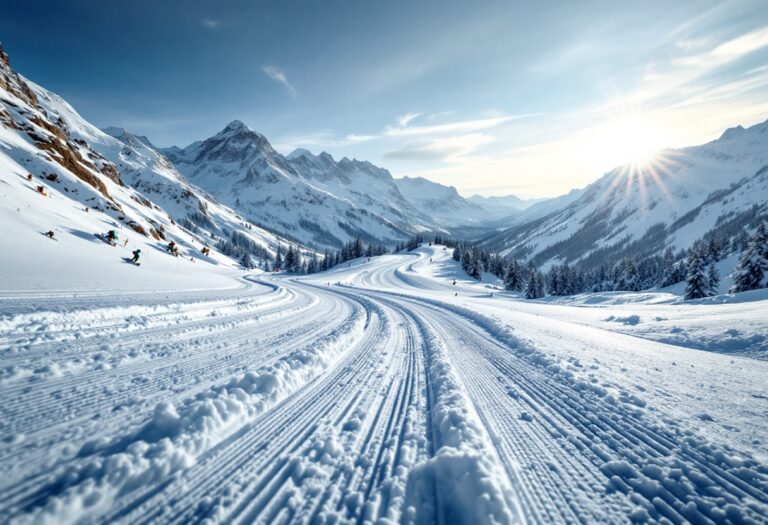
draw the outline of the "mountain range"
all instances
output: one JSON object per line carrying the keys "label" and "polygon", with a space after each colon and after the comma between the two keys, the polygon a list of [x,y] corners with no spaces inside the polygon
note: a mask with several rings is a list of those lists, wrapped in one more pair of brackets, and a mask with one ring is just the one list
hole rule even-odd
{"label": "mountain range", "polygon": [[156,148],[148,138],[114,126],[100,130],[77,113],[65,100],[12,71],[6,54],[0,50],[0,167],[3,181],[22,196],[22,179],[30,175],[59,199],[91,214],[94,224],[120,224],[156,240],[170,239],[193,246],[243,234],[265,257],[292,242],[309,251],[338,247],[354,237],[391,246],[416,234],[432,233],[476,239],[489,249],[545,265],[560,262],[580,262],[591,265],[633,255],[656,253],[668,247],[683,249],[709,231],[733,231],[768,210],[768,123],[729,129],[718,139],[702,146],[661,151],[656,161],[646,166],[618,167],[587,187],[550,200],[523,200],[516,197],[463,197],[453,188],[419,177],[394,178],[389,171],[367,161],[298,149],[285,156],[274,149],[266,137],[237,120],[230,122],[218,134],[183,147]]}

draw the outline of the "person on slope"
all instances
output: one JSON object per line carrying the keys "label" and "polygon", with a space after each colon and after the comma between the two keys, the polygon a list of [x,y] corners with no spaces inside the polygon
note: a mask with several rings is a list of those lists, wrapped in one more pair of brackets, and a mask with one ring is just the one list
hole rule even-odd
{"label": "person on slope", "polygon": [[109,230],[105,236],[108,243],[114,246],[116,245],[116,241],[118,240],[118,235],[116,231],[114,230]]}
{"label": "person on slope", "polygon": [[171,241],[167,246],[167,249],[168,253],[173,254],[171,255],[178,256],[179,254],[178,247],[177,247],[175,242]]}
{"label": "person on slope", "polygon": [[141,251],[140,249],[137,249],[132,252],[133,256],[131,260],[134,264],[139,264],[139,260]]}

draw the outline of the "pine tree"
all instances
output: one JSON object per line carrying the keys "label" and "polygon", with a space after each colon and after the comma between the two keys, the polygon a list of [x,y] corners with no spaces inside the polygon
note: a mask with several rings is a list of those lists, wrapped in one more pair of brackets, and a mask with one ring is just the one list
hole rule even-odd
{"label": "pine tree", "polygon": [[523,284],[520,266],[517,261],[513,259],[510,262],[506,270],[504,277],[505,290],[516,291],[521,291],[523,287]]}
{"label": "pine tree", "polygon": [[473,247],[469,254],[469,262],[467,270],[466,269],[468,275],[473,278],[479,280],[481,279],[482,269],[480,257],[480,253],[477,247]]}
{"label": "pine tree", "polygon": [[242,257],[240,263],[243,268],[249,270],[254,268],[255,266],[249,253],[245,251],[245,253]]}
{"label": "pine tree", "polygon": [[300,259],[297,252],[292,245],[290,245],[286,254],[284,264],[286,272],[295,273],[299,271],[300,267]]}
{"label": "pine tree", "polygon": [[461,249],[457,246],[456,246],[453,251],[452,258],[455,261],[461,261],[462,257]]}
{"label": "pine tree", "polygon": [[274,271],[279,271],[283,269],[282,247],[278,246],[273,266]]}
{"label": "pine tree", "polygon": [[702,298],[708,296],[709,290],[709,285],[707,276],[705,255],[700,241],[696,241],[689,253],[688,260],[688,273],[686,279],[687,282],[685,292],[684,299],[689,300]]}
{"label": "pine tree", "polygon": [[718,295],[719,291],[720,280],[720,276],[716,266],[716,262],[712,261],[709,265],[707,270],[708,292],[708,296],[713,296]]}
{"label": "pine tree", "polygon": [[742,251],[739,263],[734,272],[734,282],[731,292],[735,293],[757,289],[763,286],[763,281],[765,276],[768,271],[768,234],[762,221],[758,226],[755,234],[748,242],[746,248]]}
{"label": "pine tree", "polygon": [[543,277],[539,271],[534,269],[529,274],[526,285],[525,294],[527,299],[536,299],[544,296],[544,284]]}

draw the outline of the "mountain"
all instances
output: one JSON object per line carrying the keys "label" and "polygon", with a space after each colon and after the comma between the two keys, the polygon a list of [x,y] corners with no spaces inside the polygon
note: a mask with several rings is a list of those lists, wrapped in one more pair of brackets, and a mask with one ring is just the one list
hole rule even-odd
{"label": "mountain", "polygon": [[479,226],[488,226],[489,222],[505,217],[511,217],[517,213],[513,210],[506,210],[501,213],[489,208],[474,203],[458,194],[457,190],[453,187],[440,184],[421,177],[412,178],[407,176],[396,180],[397,186],[402,194],[422,211],[430,216],[436,223],[449,228]]}
{"label": "mountain", "polygon": [[235,208],[251,221],[315,246],[337,246],[358,235],[365,240],[392,244],[418,232],[436,228],[428,215],[420,211],[402,195],[389,172],[368,162],[344,158],[338,161],[325,152],[316,156],[306,150],[297,150],[286,157],[277,152],[265,137],[239,121],[233,121],[216,135],[183,148],[173,147],[161,150],[190,181],[208,191],[219,200]]}
{"label": "mountain", "polygon": [[545,201],[550,199],[522,199],[514,195],[498,196],[487,196],[474,195],[466,199],[470,202],[478,205],[489,211],[493,211],[499,215],[512,213],[522,211],[538,203]]}
{"label": "mountain", "polygon": [[[146,137],[137,137],[124,130],[109,127],[107,134],[85,120],[63,99],[17,74],[11,67],[8,56],[0,49],[0,180],[3,184],[3,209],[17,212],[4,215],[4,226],[10,227],[21,244],[33,246],[39,240],[38,233],[50,229],[93,241],[95,233],[102,233],[108,229],[124,230],[123,238],[130,235],[136,245],[159,246],[172,239],[195,255],[206,244],[215,245],[217,240],[237,233],[248,239],[255,255],[268,256],[288,241],[249,224],[234,211],[218,203],[187,181],[163,155],[155,151]],[[237,265],[236,261],[216,253],[209,261],[219,264]]]}
{"label": "mountain", "polygon": [[627,255],[641,255],[655,253],[668,247],[684,249],[708,232],[720,232],[726,235],[737,231],[757,215],[768,211],[768,120],[746,129],[740,126],[725,131],[719,139],[703,145],[680,149],[662,151],[653,163],[646,167],[626,166],[615,169],[584,189],[560,198],[560,202],[548,201],[532,207],[508,228],[485,239],[482,244],[515,256],[530,258],[541,264],[582,261],[589,266],[617,260]]}

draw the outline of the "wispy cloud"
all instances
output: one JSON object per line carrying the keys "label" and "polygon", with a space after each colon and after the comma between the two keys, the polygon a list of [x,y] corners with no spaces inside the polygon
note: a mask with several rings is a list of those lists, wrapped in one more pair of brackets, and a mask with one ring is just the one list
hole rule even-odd
{"label": "wispy cloud", "polygon": [[262,69],[265,74],[271,79],[283,85],[288,92],[291,96],[297,96],[297,90],[290,84],[284,71],[274,66],[264,66]]}
{"label": "wispy cloud", "polygon": [[403,127],[407,126],[410,122],[421,115],[423,113],[415,113],[409,112],[396,118],[396,123],[397,121],[398,126]]}
{"label": "wispy cloud", "polygon": [[354,143],[365,142],[385,138],[410,137],[426,137],[435,135],[460,134],[466,134],[490,129],[512,121],[533,116],[535,114],[515,115],[503,115],[478,119],[474,119],[422,126],[414,126],[409,124],[422,113],[407,113],[395,119],[396,126],[387,126],[382,132],[371,134],[347,134],[347,140]]}
{"label": "wispy cloud", "polygon": [[218,29],[219,25],[220,27],[220,23],[218,20],[207,18],[201,20],[201,23],[205,28],[213,30]]}
{"label": "wispy cloud", "polygon": [[468,156],[482,146],[494,141],[495,137],[481,132],[434,139],[420,140],[407,143],[399,148],[385,152],[383,157],[387,159],[405,160],[436,161],[456,163],[465,162]]}

